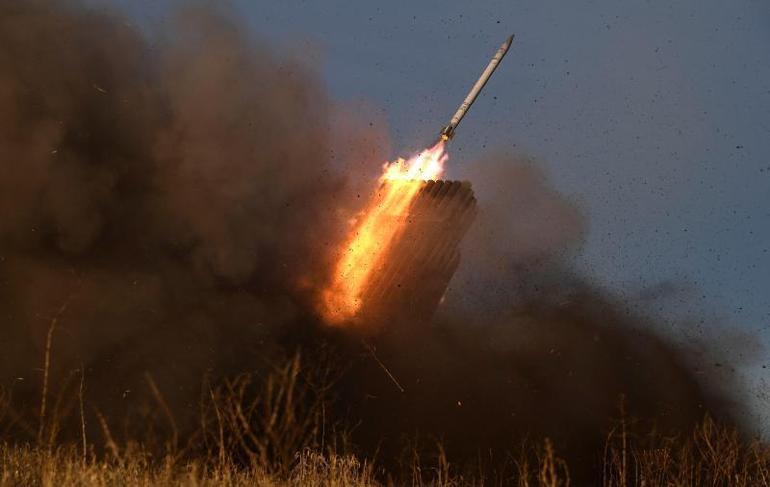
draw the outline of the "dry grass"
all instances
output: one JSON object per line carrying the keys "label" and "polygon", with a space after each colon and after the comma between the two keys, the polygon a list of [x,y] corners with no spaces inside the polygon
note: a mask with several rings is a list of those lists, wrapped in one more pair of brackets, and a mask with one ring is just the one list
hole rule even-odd
{"label": "dry grass", "polygon": [[604,485],[609,487],[673,485],[680,486],[729,486],[742,487],[770,485],[770,447],[756,439],[744,441],[735,429],[719,424],[707,416],[691,435],[684,437],[669,437],[653,434],[642,437],[628,434],[624,425],[617,431],[611,432],[608,438],[604,461]]}
{"label": "dry grass", "polygon": [[[76,447],[63,447],[53,451],[29,446],[13,446],[0,444],[0,486],[33,485],[56,486],[168,485],[203,486],[207,485],[322,486],[359,486],[402,485],[448,487],[485,484],[482,479],[464,477],[453,473],[453,469],[445,458],[440,458],[434,467],[414,470],[412,478],[383,480],[376,477],[373,466],[350,455],[324,454],[309,450],[298,452],[284,473],[270,473],[274,468],[255,465],[245,467],[229,462],[223,464],[207,459],[180,461],[170,455],[156,461],[136,450],[119,458],[108,457],[97,460],[93,455],[84,462]],[[558,471],[551,468],[559,462],[548,449],[541,464],[531,471],[526,468],[519,472],[525,475],[519,479],[508,479],[515,484],[549,486],[568,485],[568,477],[560,477]]]}
{"label": "dry grass", "polygon": [[179,462],[170,457],[153,462],[137,454],[115,460],[90,460],[84,462],[76,449],[64,448],[51,452],[42,449],[2,445],[0,449],[0,486],[38,485],[47,486],[121,486],[125,485],[196,486],[222,485],[237,486],[357,486],[376,485],[370,468],[359,463],[355,458],[339,456],[325,457],[309,452],[300,452],[294,467],[286,476],[271,475],[259,467],[239,468],[231,465],[213,466],[207,461],[199,462],[195,461]]}
{"label": "dry grass", "polygon": [[200,434],[212,457],[221,463],[230,459],[242,464],[262,466],[272,472],[286,473],[298,451],[324,450],[326,439],[326,390],[316,376],[304,375],[299,354],[295,356],[284,365],[276,368],[264,379],[260,379],[251,374],[243,374],[225,381],[217,388],[209,391],[210,400],[202,403]]}
{"label": "dry grass", "polygon": [[[58,486],[93,485],[175,485],[204,486],[208,485],[333,486],[411,485],[416,486],[506,485],[555,487],[570,485],[569,467],[547,440],[525,452],[514,462],[516,467],[508,478],[487,479],[458,474],[440,449],[433,464],[425,465],[416,460],[410,477],[394,479],[377,472],[372,464],[350,455],[321,452],[307,448],[295,452],[285,465],[252,463],[246,466],[227,456],[188,458],[172,455],[155,458],[136,445],[124,447],[120,456],[110,455],[99,457],[92,452],[84,459],[77,445],[50,450],[46,448],[4,444],[0,445],[0,485],[35,485]],[[734,430],[720,426],[708,418],[689,437],[681,439],[652,437],[634,438],[615,432],[610,435],[605,453],[604,480],[596,482],[606,486],[755,486],[770,485],[770,448],[757,441],[741,442]]]}
{"label": "dry grass", "polygon": [[[425,485],[441,487],[466,485],[571,486],[570,467],[547,439],[527,447],[512,445],[505,464],[488,469],[454,466],[439,443],[434,451],[413,451],[411,464],[397,471],[387,471],[374,460],[355,457],[342,425],[330,422],[327,413],[335,371],[316,366],[304,367],[298,354],[266,374],[243,374],[204,388],[200,404],[200,425],[191,433],[182,434],[161,389],[149,374],[145,378],[157,415],[150,430],[154,436],[123,438],[113,435],[108,418],[87,403],[82,370],[70,375],[57,392],[48,391],[48,381],[44,381],[42,395],[54,400],[28,418],[14,410],[11,392],[0,390],[0,485],[72,486],[77,485],[245,485],[318,486]],[[644,486],[747,486],[770,485],[770,447],[757,440],[744,440],[736,430],[707,418],[691,432],[672,437],[650,430],[640,435],[638,424],[631,428],[621,413],[621,419],[607,437],[605,451],[596,453],[598,478],[590,484],[609,487]],[[86,417],[101,429],[101,438],[86,437]]]}

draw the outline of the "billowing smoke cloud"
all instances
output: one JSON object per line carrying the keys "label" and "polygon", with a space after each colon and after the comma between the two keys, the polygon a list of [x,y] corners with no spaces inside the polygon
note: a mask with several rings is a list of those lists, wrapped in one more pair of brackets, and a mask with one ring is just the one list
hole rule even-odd
{"label": "billowing smoke cloud", "polygon": [[480,177],[473,181],[480,207],[478,218],[464,242],[463,260],[434,322],[429,327],[419,323],[392,323],[389,330],[372,341],[374,352],[362,354],[349,382],[342,383],[344,415],[361,418],[359,442],[376,445],[386,457],[399,457],[406,437],[422,439],[424,446],[440,440],[449,456],[494,464],[502,459],[491,454],[516,448],[525,439],[552,438],[559,452],[568,458],[578,481],[594,482],[607,433],[621,416],[647,420],[661,431],[678,434],[702,419],[706,411],[728,419],[732,411],[719,390],[705,387],[696,379],[719,378],[719,384],[736,393],[736,379],[713,369],[704,369],[691,353],[699,342],[714,361],[714,348],[693,336],[688,349],[679,348],[660,338],[660,330],[649,318],[603,292],[569,269],[568,263],[586,231],[586,220],[575,205],[556,192],[531,158],[500,154],[472,162]]}
{"label": "billowing smoke cloud", "polygon": [[[60,386],[74,370],[84,367],[89,401],[106,413],[121,414],[137,406],[147,372],[164,392],[180,425],[194,412],[201,379],[258,368],[286,350],[317,341],[331,341],[347,371],[336,388],[338,418],[355,426],[353,437],[363,453],[399,456],[405,436],[417,434],[444,440],[455,459],[477,459],[480,449],[514,447],[523,436],[549,435],[577,459],[592,455],[624,395],[630,414],[657,419],[671,428],[686,427],[714,403],[695,380],[677,350],[652,334],[646,324],[563,268],[560,256],[575,248],[585,230],[584,216],[549,186],[532,161],[495,156],[481,162],[475,185],[482,212],[465,243],[464,261],[434,324],[396,323],[364,346],[353,336],[319,327],[312,303],[348,214],[369,190],[344,178],[380,169],[385,137],[331,104],[313,72],[249,39],[240,26],[206,10],[187,10],[178,15],[161,42],[151,43],[117,16],[89,11],[65,2],[5,3],[0,6],[0,341],[0,377],[24,398],[39,392],[46,336],[53,322],[52,383]],[[331,126],[334,119],[346,130],[342,134]]]}
{"label": "billowing smoke cloud", "polygon": [[[53,362],[60,375],[86,364],[94,393],[123,398],[132,388],[130,371],[151,370],[168,389],[189,387],[189,379],[199,382],[204,370],[231,371],[258,361],[265,350],[257,345],[307,319],[311,291],[323,273],[324,260],[339,228],[337,210],[343,203],[342,180],[332,172],[327,121],[332,109],[314,74],[291,60],[279,59],[265,47],[248,41],[238,27],[209,11],[187,10],[176,16],[165,41],[155,47],[115,16],[83,10],[67,3],[29,2],[0,5],[0,208],[1,295],[2,373],[6,379],[21,378],[37,387],[48,326],[58,316]],[[97,390],[105,382],[110,391]]]}
{"label": "billowing smoke cloud", "polygon": [[534,284],[533,274],[561,262],[577,248],[586,230],[586,219],[573,203],[551,188],[536,161],[527,157],[501,153],[485,157],[471,164],[474,169],[473,184],[481,210],[464,243],[463,260],[446,299],[452,308],[459,307],[476,315],[496,314],[501,307],[509,306]]}

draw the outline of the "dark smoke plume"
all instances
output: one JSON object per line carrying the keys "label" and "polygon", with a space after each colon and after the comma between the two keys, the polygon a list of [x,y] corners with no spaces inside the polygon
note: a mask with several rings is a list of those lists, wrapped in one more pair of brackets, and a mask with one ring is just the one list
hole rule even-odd
{"label": "dark smoke plume", "polygon": [[[716,389],[705,389],[697,379],[689,352],[663,341],[653,323],[565,267],[566,258],[579,244],[585,231],[585,219],[575,206],[548,186],[546,177],[529,158],[499,154],[473,163],[480,176],[476,187],[481,213],[464,242],[463,261],[434,322],[428,327],[419,323],[391,323],[389,330],[372,340],[376,355],[362,353],[349,378],[340,386],[346,400],[340,402],[346,416],[362,418],[359,434],[362,444],[377,444],[386,457],[401,457],[406,439],[420,438],[424,447],[440,442],[450,457],[501,462],[490,453],[515,449],[525,439],[552,438],[579,480],[595,479],[606,434],[621,416],[643,420],[670,435],[687,431],[708,412],[727,419],[731,407]],[[735,377],[718,381],[735,389]],[[720,376],[716,370],[707,374],[711,379]],[[384,373],[381,362],[395,379]]]}
{"label": "dark smoke plume", "polygon": [[335,210],[340,204],[342,180],[331,171],[328,140],[329,102],[314,75],[294,61],[280,60],[266,47],[247,42],[237,27],[208,11],[188,10],[177,16],[167,41],[155,50],[140,34],[113,15],[85,10],[67,3],[25,2],[0,5],[0,221],[1,281],[3,355],[0,369],[7,379],[20,378],[37,385],[46,334],[51,321],[59,313],[53,362],[61,375],[85,363],[93,394],[122,399],[131,394],[134,371],[149,370],[170,390],[189,388],[211,367],[219,373],[240,369],[264,354],[268,344],[307,317],[311,291],[321,276],[328,245],[335,239]]}
{"label": "dark smoke plume", "polygon": [[[656,420],[669,429],[685,428],[720,404],[696,381],[680,352],[655,335],[644,321],[564,269],[559,256],[576,247],[584,230],[584,216],[550,187],[534,165],[497,156],[481,163],[476,188],[482,212],[465,245],[465,261],[434,324],[393,323],[389,330],[362,343],[354,334],[324,328],[314,313],[315,294],[327,274],[330,255],[345,229],[344,221],[370,188],[348,182],[347,175],[380,170],[383,135],[348,122],[342,138],[329,121],[347,118],[328,99],[315,73],[251,40],[239,24],[208,10],[190,9],[178,14],[160,43],[152,44],[115,14],[91,11],[70,2],[4,2],[0,6],[0,341],[0,377],[31,409],[37,406],[46,341],[53,323],[51,383],[59,387],[83,367],[89,404],[108,415],[131,414],[145,402],[148,375],[165,395],[180,427],[194,414],[202,380],[259,368],[295,350],[329,343],[346,371],[335,388],[337,420],[350,422],[359,451],[390,462],[415,435],[442,440],[457,461],[475,460],[481,450],[513,448],[523,437],[551,436],[562,450],[590,465],[623,396],[630,414]],[[402,392],[382,369],[385,365],[399,382]]]}

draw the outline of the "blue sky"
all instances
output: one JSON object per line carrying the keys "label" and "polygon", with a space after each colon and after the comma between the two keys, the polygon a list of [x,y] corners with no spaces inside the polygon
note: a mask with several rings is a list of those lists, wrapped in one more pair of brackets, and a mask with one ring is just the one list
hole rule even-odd
{"label": "blue sky", "polygon": [[[754,333],[765,347],[770,346],[770,8],[766,1],[733,1],[697,0],[670,2],[572,1],[399,2],[234,0],[232,9],[257,37],[306,56],[319,67],[333,97],[342,101],[365,99],[387,123],[395,156],[417,150],[429,143],[450,116],[499,44],[511,33],[517,34],[512,49],[463,123],[451,148],[450,177],[473,179],[472,161],[488,150],[522,151],[539,158],[557,189],[578,203],[589,219],[589,232],[576,264],[602,286],[633,302],[640,294],[662,282],[688,283],[688,291],[659,304],[661,315],[671,321],[708,313],[723,323]],[[118,4],[149,24],[161,27],[167,2],[91,1],[97,5]],[[765,352],[739,369],[757,389],[770,384],[770,353]],[[768,425],[770,403],[757,392],[752,403]]]}

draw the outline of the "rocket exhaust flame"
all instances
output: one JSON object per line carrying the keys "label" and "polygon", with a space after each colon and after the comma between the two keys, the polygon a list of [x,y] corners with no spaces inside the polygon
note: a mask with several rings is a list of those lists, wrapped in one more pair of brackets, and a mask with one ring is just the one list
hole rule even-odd
{"label": "rocket exhaust flame", "polygon": [[349,322],[355,318],[362,306],[362,297],[372,281],[371,277],[383,269],[388,251],[403,232],[410,208],[420,190],[423,181],[441,178],[447,157],[444,146],[453,136],[456,128],[485,85],[512,44],[514,36],[510,36],[500,47],[470,91],[447,126],[442,129],[438,142],[434,146],[407,160],[401,159],[384,165],[379,187],[357,219],[339,257],[330,284],[322,293],[321,311],[328,322],[338,326]]}
{"label": "rocket exhaust flame", "polygon": [[330,284],[322,293],[322,313],[329,323],[339,326],[346,324],[355,318],[362,305],[362,297],[373,274],[383,267],[386,255],[391,245],[402,232],[406,223],[405,217],[424,180],[441,179],[448,156],[445,150],[445,141],[440,142],[407,160],[399,159],[383,166],[383,173],[379,180],[379,187],[355,221],[335,267]]}

